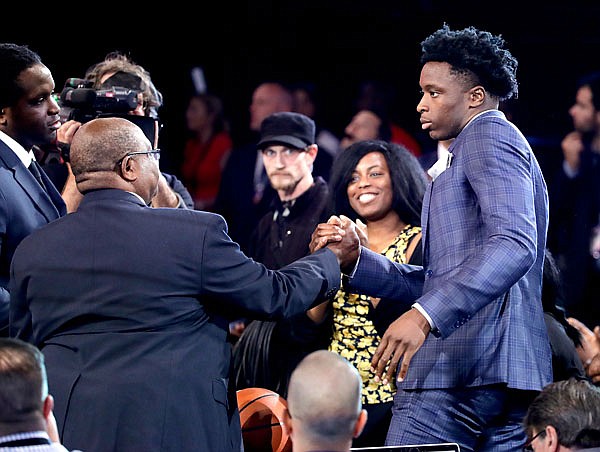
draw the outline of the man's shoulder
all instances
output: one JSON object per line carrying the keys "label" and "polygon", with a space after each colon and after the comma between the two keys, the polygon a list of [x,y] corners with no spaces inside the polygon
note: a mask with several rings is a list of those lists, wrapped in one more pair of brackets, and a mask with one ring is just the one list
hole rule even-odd
{"label": "man's shoulder", "polygon": [[146,211],[151,214],[155,212],[157,216],[174,217],[178,217],[182,219],[189,218],[197,222],[203,222],[213,224],[221,222],[225,222],[224,218],[221,214],[207,211],[192,209],[184,209],[164,207],[157,208],[150,208]]}
{"label": "man's shoulder", "polygon": [[7,144],[0,140],[0,166],[11,168],[15,166],[18,161],[18,157],[15,153]]}

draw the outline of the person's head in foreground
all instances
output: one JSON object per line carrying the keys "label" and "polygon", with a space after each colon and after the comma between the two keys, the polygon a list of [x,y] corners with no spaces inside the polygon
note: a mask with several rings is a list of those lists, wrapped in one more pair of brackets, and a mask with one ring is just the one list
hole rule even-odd
{"label": "person's head in foreground", "polygon": [[0,338],[0,436],[5,436],[13,434],[40,431],[49,431],[48,427],[54,425],[52,412],[54,405],[54,400],[48,392],[48,386],[43,354],[34,346],[15,338]]}
{"label": "person's head in foreground", "polygon": [[558,451],[600,451],[600,389],[594,386],[585,380],[570,379],[551,383],[544,388],[531,404],[523,421],[525,430],[529,439],[524,450],[551,452]]}
{"label": "person's head in foreground", "polygon": [[78,190],[84,194],[89,191],[108,188],[119,189],[135,193],[141,197],[148,206],[157,191],[159,172],[158,160],[161,150],[153,149],[149,141],[139,127],[128,120],[123,118],[111,117],[109,118],[98,118],[82,125],[74,136],[71,146],[71,166],[76,179]]}
{"label": "person's head in foreground", "polygon": [[287,397],[288,409],[284,419],[286,428],[292,440],[294,452],[314,450],[350,450],[352,439],[359,436],[363,429],[367,419],[367,413],[362,407],[361,400],[362,380],[356,368],[338,354],[325,350],[318,350],[306,356],[299,364],[291,375]]}

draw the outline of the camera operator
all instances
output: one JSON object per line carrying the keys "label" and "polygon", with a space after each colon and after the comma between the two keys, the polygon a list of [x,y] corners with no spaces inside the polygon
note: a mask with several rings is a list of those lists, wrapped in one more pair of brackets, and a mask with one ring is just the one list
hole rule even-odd
{"label": "camera operator", "polygon": [[[116,114],[107,116],[123,116],[140,126],[153,144],[154,148],[158,148],[158,138],[160,126],[158,118],[158,110],[162,104],[162,95],[153,84],[148,71],[128,58],[127,56],[117,52],[110,52],[104,60],[89,67],[84,78],[91,83],[91,88],[98,90],[104,90],[118,87],[136,91],[138,93],[136,106],[125,115]],[[158,191],[152,202],[152,207],[168,207],[193,208],[192,196],[176,176],[162,172],[160,177]],[[65,122],[58,132],[57,137],[59,143],[70,143],[75,133],[83,122],[73,119]],[[67,183],[62,193],[68,208],[69,212],[75,211],[83,196],[76,190],[75,184]],[[67,178],[72,179],[73,175],[69,169]]]}

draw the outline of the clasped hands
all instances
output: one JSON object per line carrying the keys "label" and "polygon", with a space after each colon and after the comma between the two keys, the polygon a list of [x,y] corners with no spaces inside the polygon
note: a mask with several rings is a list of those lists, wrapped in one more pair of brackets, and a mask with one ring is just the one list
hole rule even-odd
{"label": "clasped hands", "polygon": [[[385,385],[393,378],[402,359],[398,373],[398,381],[403,381],[406,376],[411,359],[423,344],[431,328],[426,318],[417,309],[410,309],[391,324],[385,332],[372,358],[371,365],[377,381],[382,381]],[[358,219],[356,224],[346,216],[331,216],[327,223],[319,223],[311,236],[311,242],[309,246],[311,253],[326,246],[335,253],[343,273],[350,274],[354,268],[358,259],[360,251],[360,245],[368,247],[368,238],[365,225]]]}
{"label": "clasped hands", "polygon": [[346,273],[350,273],[356,264],[360,252],[361,236],[366,237],[352,220],[344,215],[336,216],[335,215],[330,217],[327,223],[319,223],[311,235],[311,241],[309,245],[310,252],[312,253],[326,246],[336,255],[342,272]]}

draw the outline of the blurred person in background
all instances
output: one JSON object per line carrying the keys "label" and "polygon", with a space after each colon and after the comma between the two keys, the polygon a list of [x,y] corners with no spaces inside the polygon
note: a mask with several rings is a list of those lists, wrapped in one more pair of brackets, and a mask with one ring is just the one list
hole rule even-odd
{"label": "blurred person in background", "polygon": [[231,151],[233,143],[229,131],[229,126],[224,114],[223,104],[220,98],[212,94],[206,93],[198,93],[190,96],[185,115],[187,128],[190,134],[184,145],[183,163],[181,167],[181,173],[184,184],[191,194],[194,201],[194,208],[200,210],[212,210],[219,188],[222,172]]}

